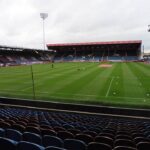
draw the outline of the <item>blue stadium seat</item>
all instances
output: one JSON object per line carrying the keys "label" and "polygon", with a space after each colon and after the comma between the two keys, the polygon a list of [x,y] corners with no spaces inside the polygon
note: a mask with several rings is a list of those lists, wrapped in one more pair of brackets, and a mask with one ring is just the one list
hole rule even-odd
{"label": "blue stadium seat", "polygon": [[0,137],[4,137],[5,135],[5,130],[2,128],[0,128]]}
{"label": "blue stadium seat", "polygon": [[24,132],[23,135],[23,140],[26,141],[34,143],[41,145],[42,143],[42,139],[40,135],[34,133],[28,132]]}
{"label": "blue stadium seat", "polygon": [[22,142],[19,142],[17,146],[17,150],[45,150],[45,148],[37,144],[25,141],[20,141]]}
{"label": "blue stadium seat", "polygon": [[44,147],[53,146],[59,147],[63,147],[64,143],[63,140],[58,137],[54,136],[45,135],[42,140],[43,144]]}
{"label": "blue stadium seat", "polygon": [[48,147],[46,147],[45,150],[68,150],[63,148],[58,147],[50,146]]}
{"label": "blue stadium seat", "polygon": [[22,139],[22,133],[16,130],[12,129],[7,129],[6,132],[6,136],[5,134],[6,138],[7,138],[17,141],[21,141]]}
{"label": "blue stadium seat", "polygon": [[109,145],[102,143],[96,142],[92,142],[88,144],[88,146],[87,150],[112,150],[112,149]]}
{"label": "blue stadium seat", "polygon": [[82,141],[75,139],[67,139],[65,140],[64,141],[64,148],[68,149],[69,150],[86,150],[86,144]]}

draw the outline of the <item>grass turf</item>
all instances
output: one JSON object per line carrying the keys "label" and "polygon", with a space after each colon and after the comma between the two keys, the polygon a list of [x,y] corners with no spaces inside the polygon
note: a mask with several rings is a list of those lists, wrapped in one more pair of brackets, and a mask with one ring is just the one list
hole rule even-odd
{"label": "grass turf", "polygon": [[[114,106],[150,108],[150,65],[142,63],[134,63],[136,62],[128,63],[111,63],[113,67],[107,68],[101,68],[99,63],[55,63],[53,69],[50,64],[43,64],[33,65],[33,70],[35,89],[35,100],[45,100],[63,102],[76,103],[109,105]],[[12,67],[0,68],[0,96],[31,99],[33,98],[32,78],[31,73],[31,66],[19,66],[17,67]]]}

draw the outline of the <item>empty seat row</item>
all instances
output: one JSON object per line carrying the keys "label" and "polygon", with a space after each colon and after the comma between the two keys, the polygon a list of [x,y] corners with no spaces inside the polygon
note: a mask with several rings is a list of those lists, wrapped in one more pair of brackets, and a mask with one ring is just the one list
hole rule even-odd
{"label": "empty seat row", "polygon": [[[129,119],[123,118],[113,118],[109,116],[106,116],[87,114],[71,113],[55,111],[44,111],[31,109],[19,108],[0,108],[0,137],[8,138],[20,143],[22,141],[34,143],[43,146],[41,147],[55,146],[60,148],[64,148],[65,142],[67,139],[83,142],[89,150],[90,145],[96,145],[97,148],[101,146],[108,147],[112,149],[128,147],[135,149],[137,149],[138,145],[142,143],[150,143],[150,121],[146,120],[127,118]],[[58,145],[52,144],[48,141],[57,141],[58,138],[60,142]]]}

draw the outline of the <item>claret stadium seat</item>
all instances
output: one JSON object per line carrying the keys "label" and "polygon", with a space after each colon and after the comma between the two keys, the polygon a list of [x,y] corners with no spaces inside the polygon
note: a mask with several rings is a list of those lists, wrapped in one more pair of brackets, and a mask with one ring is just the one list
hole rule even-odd
{"label": "claret stadium seat", "polygon": [[74,137],[74,136],[71,132],[65,131],[59,131],[57,134],[57,136],[64,140],[67,139],[73,139]]}
{"label": "claret stadium seat", "polygon": [[139,142],[137,145],[137,149],[140,150],[150,150],[150,142]]}
{"label": "claret stadium seat", "polygon": [[80,133],[82,134],[78,134],[74,137],[77,139],[83,141],[87,144],[94,141],[94,138],[91,136],[87,134],[84,134]]}

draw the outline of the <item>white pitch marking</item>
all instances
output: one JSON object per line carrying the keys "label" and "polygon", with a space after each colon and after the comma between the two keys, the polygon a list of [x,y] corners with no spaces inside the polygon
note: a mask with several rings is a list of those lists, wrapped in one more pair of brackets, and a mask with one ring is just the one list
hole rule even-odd
{"label": "white pitch marking", "polygon": [[108,95],[110,91],[111,86],[114,79],[114,77],[111,78],[113,79],[111,79],[109,87],[105,96],[106,97],[108,97]]}
{"label": "white pitch marking", "polygon": [[[59,95],[68,95],[66,94],[74,96],[76,95],[81,96],[95,96],[97,95],[92,95],[80,94],[76,94],[62,93],[56,93]],[[121,99],[120,98],[135,99],[144,100],[146,101],[146,99],[137,97],[119,97],[115,96],[115,98],[117,98]],[[20,90],[1,90],[0,93],[17,92]],[[29,94],[15,93],[10,93],[13,95],[29,95],[29,96],[33,94]],[[44,92],[36,91],[36,95],[39,95],[39,93],[43,93],[44,95],[44,93],[47,94],[53,94],[49,92]],[[108,96],[108,98],[114,98],[113,96]],[[105,98],[105,96],[100,96],[101,98]],[[53,97],[58,97],[56,96],[50,96]],[[72,98],[67,98],[70,99]]]}
{"label": "white pitch marking", "polygon": [[25,91],[34,87],[31,86],[29,87],[24,88],[20,91]]}

